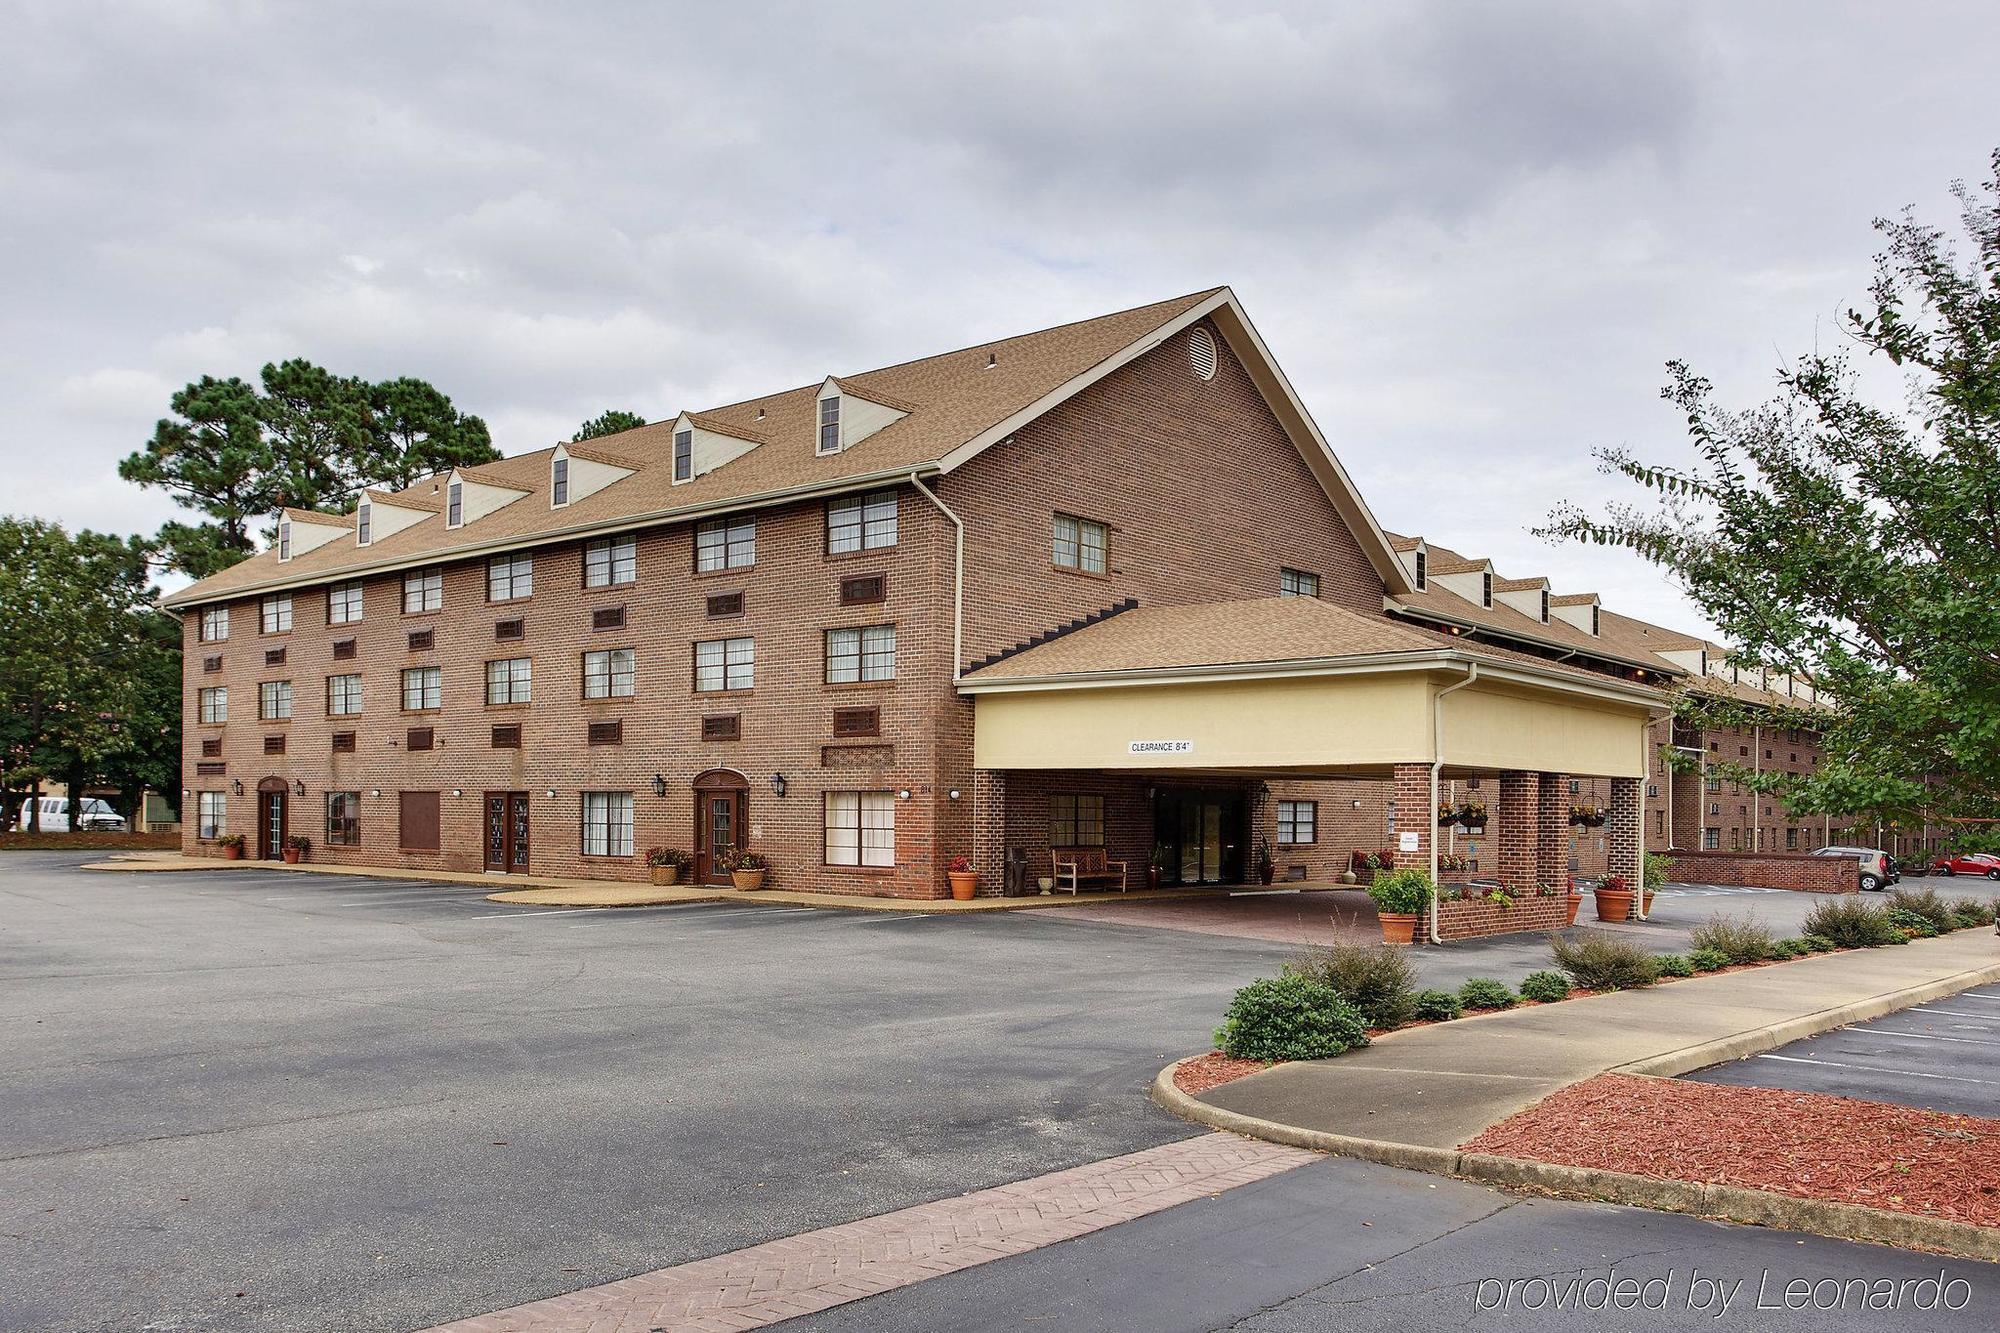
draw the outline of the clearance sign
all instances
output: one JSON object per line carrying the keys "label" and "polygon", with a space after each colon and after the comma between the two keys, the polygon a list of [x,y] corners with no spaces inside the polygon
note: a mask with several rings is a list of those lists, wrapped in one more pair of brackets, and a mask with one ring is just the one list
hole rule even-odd
{"label": "clearance sign", "polygon": [[1191,754],[1194,750],[1194,742],[1190,740],[1133,740],[1128,742],[1128,754],[1134,756],[1171,754],[1176,755]]}

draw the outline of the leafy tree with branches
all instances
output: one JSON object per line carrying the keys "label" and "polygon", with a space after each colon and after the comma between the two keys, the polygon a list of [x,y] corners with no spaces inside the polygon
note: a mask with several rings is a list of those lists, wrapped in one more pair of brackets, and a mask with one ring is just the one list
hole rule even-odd
{"label": "leafy tree with branches", "polygon": [[[1689,693],[1680,707],[1699,722],[1812,727],[1824,735],[1825,758],[1815,772],[1794,776],[1722,764],[1723,775],[1781,797],[1796,814],[1871,813],[1882,819],[1988,819],[2000,812],[2000,480],[2000,151],[1993,153],[1991,179],[1955,185],[1967,254],[1941,229],[1922,224],[1912,210],[1875,224],[1886,240],[1864,308],[1848,312],[1843,327],[1862,355],[1883,357],[1907,383],[1907,404],[1899,410],[1869,401],[1846,354],[1817,352],[1780,371],[1774,400],[1737,412],[1716,404],[1711,384],[1683,362],[1671,363],[1663,396],[1684,414],[1697,460],[1689,468],[1649,464],[1620,449],[1600,451],[1602,465],[1648,491],[1646,504],[1613,506],[1601,517],[1562,505],[1541,531],[1547,535],[1630,549],[1666,571],[1734,644],[1744,665],[1809,678],[1832,706],[1763,710]],[[1973,831],[1966,841],[1991,844],[2000,838]]]}
{"label": "leafy tree with branches", "polygon": [[638,414],[618,409],[612,409],[582,424],[571,438],[571,443],[577,443],[630,430],[646,425],[646,420]]}

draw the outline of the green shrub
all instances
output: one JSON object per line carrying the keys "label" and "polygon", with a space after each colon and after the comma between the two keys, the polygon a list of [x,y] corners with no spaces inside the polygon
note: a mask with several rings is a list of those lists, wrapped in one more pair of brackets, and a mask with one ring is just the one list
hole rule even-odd
{"label": "green shrub", "polygon": [[1647,890],[1656,890],[1668,882],[1675,857],[1664,853],[1648,852],[1643,854],[1642,865],[1642,887]]}
{"label": "green shrub", "polygon": [[1844,896],[1820,902],[1803,922],[1804,934],[1826,938],[1840,948],[1872,947],[1902,942],[1904,938],[1894,927],[1884,907],[1853,897]]}
{"label": "green shrub", "polygon": [[1923,938],[1934,937],[1939,933],[1937,926],[1926,916],[1918,912],[1891,904],[1885,911],[1891,925],[1908,936]]}
{"label": "green shrub", "polygon": [[1567,999],[1571,991],[1570,981],[1562,973],[1546,970],[1540,970],[1527,975],[1520,984],[1520,995],[1525,999],[1541,1002],[1553,1002]]}
{"label": "green shrub", "polygon": [[1785,956],[1796,958],[1806,957],[1818,951],[1814,945],[1806,936],[1796,936],[1778,941],[1778,948],[1783,949],[1788,948],[1790,952]]}
{"label": "green shrub", "polygon": [[1402,1026],[1412,1018],[1412,998],[1415,988],[1415,971],[1406,950],[1385,945],[1365,946],[1345,944],[1310,949],[1285,970],[1330,986],[1352,1005],[1372,1028],[1387,1030]]}
{"label": "green shrub", "polygon": [[1824,953],[1834,951],[1841,947],[1833,940],[1823,935],[1812,933],[1800,937],[1814,953]]}
{"label": "green shrub", "polygon": [[1729,966],[1731,961],[1728,955],[1712,949],[1698,949],[1692,951],[1688,956],[1691,965],[1695,971],[1704,973],[1717,971]]}
{"label": "green shrub", "polygon": [[1710,917],[1693,930],[1691,940],[1692,947],[1697,951],[1708,949],[1725,954],[1733,963],[1752,963],[1771,957],[1774,941],[1770,930],[1756,918],[1718,914]]}
{"label": "green shrub", "polygon": [[1790,939],[1782,939],[1774,942],[1771,949],[1770,958],[1774,961],[1789,961],[1799,956],[1801,951]]}
{"label": "green shrub", "polygon": [[1951,910],[1961,929],[1993,925],[1995,921],[1995,906],[1990,902],[1972,898],[1961,898],[1951,903]]}
{"label": "green shrub", "polygon": [[1892,893],[1889,904],[1892,913],[1899,910],[1921,917],[1931,925],[1930,934],[1944,934],[1958,927],[1953,907],[1941,899],[1933,889],[1927,887],[1919,890],[1899,889]]}
{"label": "green shrub", "polygon": [[1661,954],[1656,957],[1659,975],[1665,977],[1684,978],[1694,975],[1694,969],[1689,959],[1682,954]]}
{"label": "green shrub", "polygon": [[1474,1010],[1506,1009],[1517,1003],[1517,996],[1503,983],[1495,979],[1485,978],[1475,978],[1469,980],[1459,988],[1458,997],[1465,1009]]}
{"label": "green shrub", "polygon": [[1634,944],[1607,932],[1581,932],[1574,940],[1551,936],[1551,945],[1556,963],[1578,987],[1595,991],[1609,991],[1650,986],[1657,982],[1658,966],[1653,956]]}
{"label": "green shrub", "polygon": [[1326,1058],[1368,1043],[1361,1015],[1331,987],[1301,976],[1290,974],[1256,980],[1236,993],[1215,1036],[1217,1047],[1233,1058],[1280,1061]]}
{"label": "green shrub", "polygon": [[1412,1000],[1416,1016],[1421,1019],[1442,1021],[1456,1019],[1462,1016],[1463,1008],[1458,997],[1447,991],[1432,989],[1427,989],[1417,993]]}
{"label": "green shrub", "polygon": [[1367,891],[1379,912],[1413,914],[1427,910],[1433,889],[1432,881],[1426,871],[1413,867],[1400,867],[1377,872]]}

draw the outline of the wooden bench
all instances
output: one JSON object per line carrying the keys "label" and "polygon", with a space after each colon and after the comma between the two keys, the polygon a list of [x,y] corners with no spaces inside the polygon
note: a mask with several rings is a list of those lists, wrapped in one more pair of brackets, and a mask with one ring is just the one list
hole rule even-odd
{"label": "wooden bench", "polygon": [[1127,861],[1108,861],[1104,847],[1055,847],[1050,850],[1052,873],[1057,889],[1067,887],[1072,894],[1078,893],[1082,884],[1116,881],[1120,892],[1126,891]]}

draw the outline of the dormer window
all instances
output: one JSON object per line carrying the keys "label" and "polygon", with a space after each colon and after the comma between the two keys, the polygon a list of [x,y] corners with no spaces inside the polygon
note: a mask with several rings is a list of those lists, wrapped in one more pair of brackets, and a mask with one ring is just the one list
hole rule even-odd
{"label": "dormer window", "polygon": [[292,531],[290,519],[283,519],[279,525],[278,549],[280,562],[288,561],[291,557]]}
{"label": "dormer window", "polygon": [[[1600,606],[1593,604],[1591,610],[1591,620],[1590,633],[1594,636],[1599,636],[1601,632]],[[1704,675],[1705,673],[1705,653],[1704,655]]]}
{"label": "dormer window", "polygon": [[1550,616],[1550,592],[1545,588],[1540,592],[1540,619],[1542,623],[1548,624]]}
{"label": "dormer window", "polygon": [[1414,585],[1417,591],[1425,591],[1427,586],[1427,552],[1420,549],[1415,552],[1414,561]]}
{"label": "dormer window", "polygon": [[1493,575],[1490,569],[1482,574],[1482,607],[1489,609],[1493,606]]}
{"label": "dormer window", "polygon": [[463,521],[463,484],[455,479],[448,485],[447,498],[446,521],[448,529],[461,526]]}
{"label": "dormer window", "polygon": [[569,502],[569,461],[567,457],[557,456],[552,461],[551,487],[552,507],[563,507]]}
{"label": "dormer window", "polygon": [[358,544],[364,546],[369,545],[371,540],[372,512],[372,503],[364,497],[357,506],[356,530]]}
{"label": "dormer window", "polygon": [[1710,674],[1709,669],[1709,656],[1707,650],[1703,649],[1700,653],[1700,673],[1705,679]]}
{"label": "dormer window", "polygon": [[840,452],[840,421],[841,401],[838,395],[819,400],[819,420],[818,453],[825,454]]}
{"label": "dormer window", "polygon": [[693,433],[692,429],[683,429],[675,432],[673,439],[674,452],[673,457],[673,479],[677,482],[682,482],[692,479],[692,455]]}

